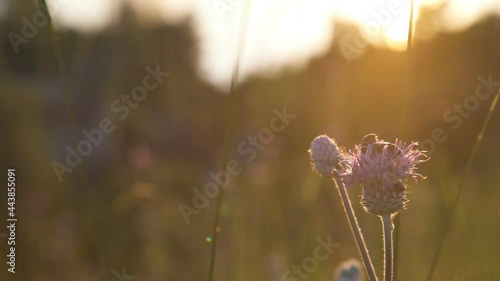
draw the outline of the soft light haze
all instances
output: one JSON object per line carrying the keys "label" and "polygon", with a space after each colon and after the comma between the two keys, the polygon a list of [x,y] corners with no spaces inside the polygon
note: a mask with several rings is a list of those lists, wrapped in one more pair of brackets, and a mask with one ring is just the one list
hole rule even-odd
{"label": "soft light haze", "polygon": [[[201,76],[222,89],[227,89],[232,73],[239,44],[241,44],[240,80],[252,74],[271,75],[284,68],[299,68],[305,65],[312,57],[320,55],[329,47],[334,33],[333,20],[340,20],[354,23],[360,26],[365,40],[373,44],[400,50],[404,49],[407,35],[410,5],[410,1],[354,0],[348,1],[334,0],[255,0],[251,1],[235,0],[108,0],[104,1],[90,0],[49,0],[51,4],[60,8],[54,15],[59,25],[88,31],[97,30],[113,23],[123,3],[127,3],[137,9],[145,22],[165,21],[173,24],[191,15],[195,25],[194,32],[202,44],[200,50],[199,72]],[[462,30],[486,15],[500,12],[500,0],[454,0],[448,2],[439,26],[444,31]],[[418,3],[419,7],[430,7],[441,4],[444,0],[425,0]],[[244,36],[239,35],[244,31]]]}

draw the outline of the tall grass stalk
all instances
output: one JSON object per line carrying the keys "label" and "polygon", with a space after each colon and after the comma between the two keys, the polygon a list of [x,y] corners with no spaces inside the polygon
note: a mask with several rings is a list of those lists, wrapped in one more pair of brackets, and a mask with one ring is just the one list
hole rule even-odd
{"label": "tall grass stalk", "polygon": [[[237,123],[237,117],[240,113],[237,109],[237,96],[235,92],[238,82],[241,58],[246,36],[248,25],[250,7],[247,0],[243,13],[240,25],[240,31],[238,41],[238,45],[236,53],[235,63],[233,69],[229,92],[229,101],[227,110],[228,122],[224,138],[222,155],[218,166],[223,170],[226,164],[231,158],[234,148],[234,144],[233,140],[235,128]],[[212,226],[212,244],[210,258],[208,280],[213,281],[218,240],[218,234],[217,227],[219,226],[222,207],[224,199],[225,189],[221,187],[217,198],[214,218]]]}
{"label": "tall grass stalk", "polygon": [[[401,103],[401,114],[400,135],[404,140],[407,136],[407,126],[408,122],[407,109],[407,100],[411,97],[412,91],[412,87],[411,54],[411,50],[413,45],[414,29],[414,6],[415,4],[413,0],[410,0],[410,12],[408,30],[407,44],[406,51],[406,61],[405,65],[406,69],[406,90],[402,92]],[[398,264],[398,250],[397,252],[399,241],[399,227],[395,227],[393,233],[393,237],[395,249],[393,259],[393,268],[396,269]],[[393,222],[395,226],[399,226],[399,216],[395,216]],[[397,274],[397,269],[393,275],[396,280]]]}
{"label": "tall grass stalk", "polygon": [[349,199],[345,185],[338,179],[334,178],[334,182],[338,191],[340,195],[341,199],[350,227],[352,231],[363,263],[368,276],[368,281],[376,281],[378,280],[365,242],[351,203]]}
{"label": "tall grass stalk", "polygon": [[[98,244],[103,240],[102,237],[97,237],[97,232],[94,231],[95,227],[93,223],[93,218],[99,217],[99,212],[93,207],[93,198],[99,198],[90,194],[90,185],[88,182],[86,163],[82,163],[80,168],[75,174],[73,182],[78,182],[83,188],[78,189],[75,184],[72,191],[76,205],[76,212],[82,217],[85,230],[86,238],[90,241],[90,254],[95,261],[102,278],[106,278],[109,272],[102,262],[102,257],[99,253],[105,248]],[[57,66],[60,84],[67,115],[72,129],[72,138],[74,142],[78,141],[79,136],[78,132],[78,128],[73,110],[71,104],[70,89],[65,62],[64,61],[59,36],[55,29],[50,11],[45,0],[39,0],[39,6],[47,15],[48,26],[52,50]]]}
{"label": "tall grass stalk", "polygon": [[66,109],[66,112],[69,118],[74,131],[75,135],[77,134],[77,127],[74,115],[71,106],[69,92],[69,86],[66,69],[62,54],[59,37],[54,27],[52,17],[49,10],[47,5],[46,0],[39,0],[40,7],[45,11],[48,17],[48,24],[50,37],[51,41],[52,49],[57,65],[58,72],[59,76],[59,80],[62,88],[62,92]]}
{"label": "tall grass stalk", "polygon": [[489,110],[478,136],[466,166],[465,171],[459,185],[457,193],[453,201],[452,206],[446,218],[442,234],[439,240],[437,248],[432,260],[431,264],[426,280],[431,281],[434,271],[445,241],[446,236],[447,236],[453,215],[456,209],[465,185],[465,182],[469,175],[474,161],[487,129],[490,121],[499,99],[500,95],[500,88],[492,101]]}

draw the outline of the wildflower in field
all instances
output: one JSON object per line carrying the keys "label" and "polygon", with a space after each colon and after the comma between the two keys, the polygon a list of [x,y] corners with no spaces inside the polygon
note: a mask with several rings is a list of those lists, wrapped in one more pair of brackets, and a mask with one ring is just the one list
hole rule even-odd
{"label": "wildflower in field", "polygon": [[[405,208],[408,201],[406,183],[409,178],[416,180],[425,178],[420,174],[416,172],[417,165],[428,160],[427,156],[424,151],[419,150],[417,142],[412,142],[408,144],[397,139],[394,143],[386,142],[380,139],[374,134],[369,134],[362,139],[361,144],[357,145],[347,153],[340,149],[334,140],[324,135],[318,136],[312,141],[309,153],[313,169],[323,176],[333,179],[342,201],[347,219],[359,250],[369,281],[376,281],[377,277],[368,250],[358,223],[347,192],[347,188],[360,185],[363,189],[361,203],[366,211],[380,216],[382,223],[384,247],[384,280],[393,281],[393,233],[394,227],[392,220],[397,213]],[[360,280],[359,270],[356,272],[356,266],[343,266],[337,273],[338,280],[345,281]]]}
{"label": "wildflower in field", "polygon": [[340,164],[339,173],[347,187],[362,185],[363,190],[361,203],[367,212],[379,215],[390,214],[394,214],[400,211],[406,207],[407,201],[406,196],[407,192],[405,183],[408,178],[412,178],[416,180],[425,178],[422,175],[416,172],[417,165],[424,162],[428,159],[424,151],[419,150],[415,142],[408,144],[396,139],[395,143],[391,143],[381,140],[374,134],[370,134],[364,137],[360,145],[356,145],[354,149],[347,154]]}

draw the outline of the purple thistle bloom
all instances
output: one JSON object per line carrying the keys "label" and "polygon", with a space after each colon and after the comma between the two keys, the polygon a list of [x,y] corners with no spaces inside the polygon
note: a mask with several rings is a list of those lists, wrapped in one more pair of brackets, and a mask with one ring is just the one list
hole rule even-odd
{"label": "purple thistle bloom", "polygon": [[416,172],[416,165],[429,160],[425,153],[417,148],[418,143],[413,142],[408,145],[402,141],[396,140],[395,144],[381,141],[367,144],[366,146],[356,145],[353,151],[351,151],[341,163],[342,168],[338,171],[344,181],[348,187],[374,182],[378,183],[385,186],[391,186],[395,183],[408,178],[412,178],[416,180],[426,178]]}
{"label": "purple thistle bloom", "polygon": [[373,133],[364,137],[361,145],[356,145],[354,149],[347,154],[340,164],[341,168],[336,170],[347,187],[351,187],[359,185],[363,185],[363,191],[361,202],[366,211],[377,215],[394,214],[405,208],[407,203],[405,181],[410,178],[416,180],[426,178],[416,171],[416,166],[421,163],[429,159],[424,151],[418,149],[418,143],[412,141],[409,145],[396,139],[395,143],[391,143],[380,140]]}

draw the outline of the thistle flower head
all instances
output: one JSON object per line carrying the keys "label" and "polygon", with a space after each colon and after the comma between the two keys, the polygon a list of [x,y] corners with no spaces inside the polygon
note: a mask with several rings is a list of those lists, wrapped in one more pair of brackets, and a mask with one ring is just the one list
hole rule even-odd
{"label": "thistle flower head", "polygon": [[313,140],[309,151],[312,168],[321,175],[327,177],[331,177],[335,168],[340,166],[338,166],[340,162],[343,158],[342,153],[338,146],[334,140],[325,135],[320,135]]}
{"label": "thistle flower head", "polygon": [[422,175],[416,172],[416,166],[420,163],[426,161],[427,156],[417,148],[418,143],[413,142],[408,145],[396,139],[395,143],[380,141],[363,145],[356,145],[353,151],[352,150],[342,163],[342,174],[344,181],[348,187],[367,183],[375,181],[385,185],[389,185],[408,178],[419,179],[424,179]]}
{"label": "thistle flower head", "polygon": [[362,281],[363,279],[361,266],[360,262],[354,259],[341,263],[336,273],[336,280],[341,281]]}
{"label": "thistle flower head", "polygon": [[396,139],[395,143],[391,143],[380,140],[373,133],[363,138],[361,145],[357,145],[341,163],[342,167],[340,174],[347,187],[362,185],[363,189],[362,203],[366,211],[380,215],[390,213],[395,213],[405,208],[407,203],[406,194],[405,179],[412,178],[416,180],[425,178],[422,175],[416,172],[416,166],[428,159],[424,152],[418,149],[418,144],[414,142],[407,144]]}

